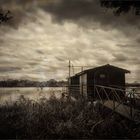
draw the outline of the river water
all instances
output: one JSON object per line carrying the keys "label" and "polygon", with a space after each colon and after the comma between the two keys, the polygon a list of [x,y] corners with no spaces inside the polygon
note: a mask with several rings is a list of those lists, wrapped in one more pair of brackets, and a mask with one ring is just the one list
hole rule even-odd
{"label": "river water", "polygon": [[[63,88],[65,87],[46,87],[42,89],[40,88],[0,88],[0,104],[2,104],[6,102],[13,102],[19,99],[21,95],[24,95],[25,98],[29,98],[29,99],[37,101],[38,99],[39,101],[39,99],[44,97],[48,99],[53,95],[57,96],[55,97],[57,98],[61,98],[62,94],[62,92],[64,92],[67,90]],[[140,88],[137,88],[136,93],[138,93],[139,97],[137,98],[140,98]]]}
{"label": "river water", "polygon": [[20,96],[24,95],[25,98],[29,98],[29,99],[37,101],[38,99],[39,101],[39,99],[44,97],[48,99],[53,95],[54,95],[58,98],[60,98],[62,94],[63,91],[64,93],[65,89],[61,87],[46,87],[42,89],[40,88],[0,88],[0,104],[2,104],[6,102],[13,102],[19,99],[20,97]]}

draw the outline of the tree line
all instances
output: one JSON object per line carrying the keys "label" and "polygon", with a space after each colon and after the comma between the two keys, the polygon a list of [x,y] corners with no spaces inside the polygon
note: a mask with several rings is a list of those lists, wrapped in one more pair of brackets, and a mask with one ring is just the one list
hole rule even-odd
{"label": "tree line", "polygon": [[65,86],[67,85],[67,81],[63,81],[62,79],[62,81],[58,81],[54,79],[51,79],[47,81],[43,81],[41,82],[37,81],[25,80],[17,80],[10,79],[6,80],[1,80],[0,83],[0,87],[60,87]]}

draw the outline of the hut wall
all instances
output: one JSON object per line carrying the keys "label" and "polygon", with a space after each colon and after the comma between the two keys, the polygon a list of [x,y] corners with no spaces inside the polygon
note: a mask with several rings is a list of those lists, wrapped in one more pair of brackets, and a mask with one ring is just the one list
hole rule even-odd
{"label": "hut wall", "polygon": [[71,77],[70,80],[70,84],[69,91],[72,96],[76,98],[78,98],[78,97],[80,93],[80,89],[79,82],[80,84],[79,80],[79,76],[73,76],[75,77]]}
{"label": "hut wall", "polygon": [[92,97],[93,97],[94,91],[94,73],[92,72],[88,72],[87,75],[87,96]]}
{"label": "hut wall", "polygon": [[102,69],[97,71],[94,73],[94,81],[95,85],[98,85],[109,86],[109,77],[110,71],[109,73],[106,69]]}
{"label": "hut wall", "polygon": [[[100,70],[92,72],[93,71],[89,72],[88,71],[87,80],[87,92],[88,96],[94,98],[94,99],[98,98],[97,92],[94,89],[94,85],[100,85],[104,86],[117,88],[122,89],[124,90],[125,84],[125,73],[113,70],[107,69],[100,69]],[[122,92],[118,91],[117,90],[117,94],[121,97],[120,98],[124,97],[125,92],[124,95]],[[113,98],[112,94],[109,95],[110,91],[109,89],[106,89],[106,91],[108,94],[108,95],[110,98],[111,99]],[[101,95],[99,95],[103,98],[106,98],[106,96],[104,92],[100,92]]]}
{"label": "hut wall", "polygon": [[87,74],[82,74],[80,77],[80,94],[83,96],[87,97]]}
{"label": "hut wall", "polygon": [[[108,74],[106,70],[107,69],[101,69],[96,71],[95,70],[94,77],[94,83],[95,85],[108,86]],[[101,92],[99,93],[100,95],[100,97],[104,98],[105,97],[105,93],[103,91],[100,91],[100,89],[100,87],[98,87],[98,91],[99,91]],[[94,92],[94,98],[95,100],[99,98],[98,92],[96,90]]]}
{"label": "hut wall", "polygon": [[126,88],[125,87],[125,74],[120,72],[112,72],[114,71],[110,72],[110,73],[109,77],[110,75],[109,80],[111,88],[112,87],[116,87],[122,89]]}
{"label": "hut wall", "polygon": [[[125,90],[125,74],[120,72],[111,72],[110,75],[109,80],[110,78],[110,87],[113,87],[119,89]],[[122,99],[125,97],[125,92],[119,91],[117,91],[118,96]]]}

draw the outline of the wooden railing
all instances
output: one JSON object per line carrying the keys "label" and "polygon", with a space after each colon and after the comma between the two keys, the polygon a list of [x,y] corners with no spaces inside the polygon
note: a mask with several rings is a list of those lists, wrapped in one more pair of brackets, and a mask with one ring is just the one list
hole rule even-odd
{"label": "wooden railing", "polygon": [[[81,89],[83,90],[84,87],[87,86],[90,90],[87,91],[87,98],[89,93],[88,93],[89,91],[93,98],[91,99],[100,101],[103,105],[108,101],[109,103],[109,101],[113,103],[113,111],[114,111],[121,107],[124,107],[124,109],[123,109],[126,113],[130,115],[130,118],[133,118],[134,116],[133,110],[136,108],[136,104],[135,103],[137,99],[135,93],[136,95],[136,89],[135,91],[133,87],[130,91],[125,90],[125,87],[118,87],[110,86],[96,85],[90,86],[84,85],[71,85],[68,87],[70,92],[73,93],[70,95],[76,95],[78,98],[78,94],[79,95],[84,97],[83,91],[81,93]],[[91,96],[88,97],[91,98]],[[139,101],[140,103],[140,100]]]}

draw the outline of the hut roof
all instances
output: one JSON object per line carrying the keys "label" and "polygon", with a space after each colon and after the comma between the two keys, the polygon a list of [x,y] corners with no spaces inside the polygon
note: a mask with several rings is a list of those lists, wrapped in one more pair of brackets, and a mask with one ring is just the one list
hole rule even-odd
{"label": "hut roof", "polygon": [[109,68],[115,71],[118,71],[124,73],[129,73],[131,72],[125,69],[121,68],[108,64],[101,66],[98,67],[85,70],[76,74],[75,76],[78,76],[86,73],[90,71],[94,72],[100,69],[104,69]]}

